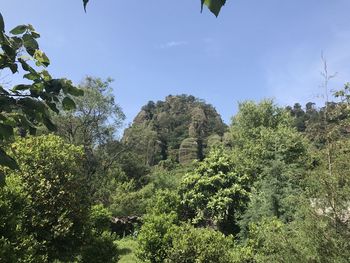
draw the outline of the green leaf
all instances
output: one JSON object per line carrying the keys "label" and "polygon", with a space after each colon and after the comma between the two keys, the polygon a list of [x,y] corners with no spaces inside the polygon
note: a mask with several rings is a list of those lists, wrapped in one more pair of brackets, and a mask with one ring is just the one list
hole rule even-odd
{"label": "green leaf", "polygon": [[11,169],[16,170],[14,169],[19,169],[19,167],[14,159],[7,155],[5,151],[4,150],[0,148],[0,165],[8,167]]}
{"label": "green leaf", "polygon": [[45,81],[49,81],[53,79],[52,78],[48,71],[46,70],[41,71],[40,73],[42,77]]}
{"label": "green leaf", "polygon": [[89,1],[90,0],[83,0],[83,4],[85,12],[86,12],[86,8]]}
{"label": "green leaf", "polygon": [[50,62],[49,58],[47,57],[45,53],[40,50],[36,50],[34,56],[34,57],[37,61],[37,66],[39,66],[44,65],[45,67],[49,66]]}
{"label": "green leaf", "polygon": [[14,28],[10,31],[11,34],[16,35],[23,34],[27,29],[27,25],[20,25]]}
{"label": "green leaf", "polygon": [[2,14],[0,12],[0,32],[5,32],[5,26]]}
{"label": "green leaf", "polygon": [[40,75],[36,73],[29,73],[24,75],[23,74],[23,78],[29,79],[30,80],[34,80],[32,81],[39,79],[40,79]]}
{"label": "green leaf", "polygon": [[71,86],[67,89],[67,93],[74,96],[82,96],[84,95],[84,91],[81,89],[77,88],[73,86]]}
{"label": "green leaf", "polygon": [[32,32],[31,33],[32,37],[35,38],[40,38],[40,34],[34,31]]}
{"label": "green leaf", "polygon": [[226,1],[227,0],[201,0],[201,12],[203,9],[203,5],[206,5],[213,14],[217,17],[219,15],[221,8],[225,5]]}
{"label": "green leaf", "polygon": [[20,58],[17,60],[21,63],[23,70],[28,71],[32,73],[36,73],[36,72],[24,59]]}
{"label": "green leaf", "polygon": [[21,84],[14,86],[12,89],[12,91],[18,91],[29,90],[32,86],[30,85]]}
{"label": "green leaf", "polygon": [[65,97],[62,102],[63,108],[65,110],[70,110],[75,109],[76,106],[74,101],[70,98],[69,97]]}
{"label": "green leaf", "polygon": [[24,46],[29,54],[32,56],[35,56],[35,53],[38,51],[39,47],[38,43],[33,36],[29,34],[26,34],[23,36]]}

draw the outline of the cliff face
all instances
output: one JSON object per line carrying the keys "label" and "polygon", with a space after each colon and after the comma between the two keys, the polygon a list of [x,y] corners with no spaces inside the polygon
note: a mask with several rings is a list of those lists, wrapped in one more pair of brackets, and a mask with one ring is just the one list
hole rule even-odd
{"label": "cliff face", "polygon": [[[136,116],[131,127],[125,130],[123,141],[134,149],[139,154],[144,156],[144,162],[151,165],[156,164],[161,160],[170,159],[174,161],[187,162],[195,159],[199,159],[203,158],[204,149],[206,148],[208,137],[213,135],[222,136],[227,128],[213,106],[193,96],[183,95],[175,96],[169,95],[162,101],[155,102],[151,101],[146,104]],[[186,156],[188,152],[189,156]]]}

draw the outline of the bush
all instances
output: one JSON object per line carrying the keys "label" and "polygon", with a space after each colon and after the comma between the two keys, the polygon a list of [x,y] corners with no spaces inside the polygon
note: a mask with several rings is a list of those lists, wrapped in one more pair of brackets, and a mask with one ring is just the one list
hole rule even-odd
{"label": "bush", "polygon": [[[21,230],[27,237],[31,236],[35,238],[35,242],[42,244],[39,250],[32,253],[46,257],[51,261],[56,259],[66,261],[72,260],[78,252],[86,234],[87,221],[90,203],[89,202],[87,183],[81,164],[84,157],[82,148],[65,143],[61,138],[51,135],[47,136],[31,137],[24,139],[20,139],[11,145],[10,148],[20,168],[20,171],[8,171],[7,177],[14,181],[13,186],[21,195],[24,200],[24,204],[22,218]],[[19,235],[16,235],[16,243],[22,243]]]}
{"label": "bush", "polygon": [[138,237],[138,241],[139,247],[137,253],[137,257],[146,262],[159,263],[163,263],[167,256],[167,252],[170,247],[172,242],[171,237],[171,233],[174,227],[174,223],[177,217],[175,213],[171,213],[167,214],[162,214],[158,215],[152,214],[146,216],[144,224],[141,228],[140,233]]}
{"label": "bush", "polygon": [[109,232],[106,231],[97,236],[92,236],[90,240],[87,245],[83,249],[81,255],[80,262],[85,263],[114,263],[118,261],[118,249],[113,237]]}
{"label": "bush", "polygon": [[111,220],[112,214],[102,205],[95,205],[91,207],[90,216],[90,222],[95,232],[100,234],[101,233],[110,229],[111,224]]}
{"label": "bush", "polygon": [[230,237],[226,237],[221,233],[211,229],[205,228],[195,228],[189,225],[184,225],[173,231],[171,235],[172,242],[172,246],[168,249],[166,262],[171,263],[230,263],[230,253],[233,243]]}

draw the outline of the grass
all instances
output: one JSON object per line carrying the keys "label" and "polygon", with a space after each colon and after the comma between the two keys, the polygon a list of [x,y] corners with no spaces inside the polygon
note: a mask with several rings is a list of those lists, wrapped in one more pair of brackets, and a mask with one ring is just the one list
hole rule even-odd
{"label": "grass", "polygon": [[137,240],[131,237],[127,237],[117,241],[118,246],[120,255],[120,260],[117,262],[122,263],[133,263],[138,262],[138,260],[135,254],[137,247]]}

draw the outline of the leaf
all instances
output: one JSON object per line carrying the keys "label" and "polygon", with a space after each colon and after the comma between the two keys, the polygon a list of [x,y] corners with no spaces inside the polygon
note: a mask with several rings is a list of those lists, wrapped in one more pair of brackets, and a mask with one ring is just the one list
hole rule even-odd
{"label": "leaf", "polygon": [[0,12],[0,30],[1,32],[5,32],[5,26],[2,14]]}
{"label": "leaf", "polygon": [[49,66],[50,62],[49,58],[47,57],[45,53],[40,50],[36,50],[34,56],[34,57],[37,61],[39,63],[36,63],[38,67],[39,66],[44,65],[45,67]]}
{"label": "leaf", "polygon": [[67,89],[67,93],[74,96],[82,96],[84,95],[84,91],[81,89],[77,88],[73,86],[71,86]]}
{"label": "leaf", "polygon": [[69,97],[65,97],[62,102],[63,108],[65,110],[70,110],[75,109],[76,106],[74,101],[70,98]]}
{"label": "leaf", "polygon": [[86,8],[89,1],[90,0],[83,0],[84,11],[86,12]]}
{"label": "leaf", "polygon": [[15,86],[12,88],[12,91],[18,91],[29,90],[31,87],[31,85],[20,84]]}
{"label": "leaf", "polygon": [[203,5],[206,5],[213,14],[217,17],[219,14],[222,7],[223,6],[225,5],[226,1],[227,0],[201,0],[201,11],[203,11]]}
{"label": "leaf", "polygon": [[29,34],[26,34],[23,36],[24,46],[29,54],[32,56],[35,56],[35,53],[38,51],[39,47],[38,43],[33,36]]}
{"label": "leaf", "polygon": [[0,165],[8,167],[13,170],[18,169],[19,169],[19,167],[14,159],[7,155],[5,151],[4,150],[0,148]]}
{"label": "leaf", "polygon": [[25,25],[20,25],[18,26],[17,26],[10,31],[11,34],[16,35],[22,34],[26,31],[28,27]]}
{"label": "leaf", "polygon": [[42,77],[45,81],[49,81],[53,79],[52,78],[48,71],[46,70],[42,70],[40,73]]}
{"label": "leaf", "polygon": [[40,34],[34,31],[32,31],[31,34],[33,38],[40,38]]}
{"label": "leaf", "polygon": [[30,80],[34,80],[32,81],[39,79],[40,79],[40,75],[36,73],[28,73],[24,75],[23,74],[23,78],[29,79]]}
{"label": "leaf", "polygon": [[10,46],[11,44],[10,45],[4,44],[2,44],[2,48],[5,52],[10,58],[10,59],[14,61],[16,56],[16,52],[16,51],[18,51]]}
{"label": "leaf", "polygon": [[36,72],[24,59],[20,58],[17,60],[21,63],[23,70],[28,71],[32,73],[36,73]]}

